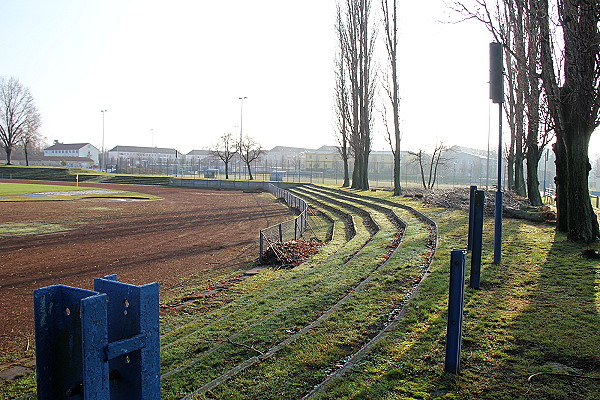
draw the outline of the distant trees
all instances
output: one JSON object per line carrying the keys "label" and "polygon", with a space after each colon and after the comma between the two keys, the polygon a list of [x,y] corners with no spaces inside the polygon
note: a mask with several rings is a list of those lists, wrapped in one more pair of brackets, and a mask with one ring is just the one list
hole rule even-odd
{"label": "distant trees", "polygon": [[233,138],[232,133],[227,133],[222,135],[219,139],[217,143],[212,146],[211,153],[219,158],[225,164],[225,169],[226,179],[229,179],[229,164],[232,159],[237,153],[237,144]]}
{"label": "distant trees", "polygon": [[[438,170],[439,167],[444,165],[447,160],[443,155],[449,148],[441,142],[435,145],[433,153],[430,158],[422,149],[417,152],[408,152],[413,158],[413,162],[418,162],[423,189],[433,189],[437,180]],[[426,178],[426,169],[427,171],[427,181]]]}
{"label": "distant trees", "polygon": [[14,147],[20,143],[28,143],[37,135],[41,119],[29,89],[25,87],[14,77],[7,79],[0,77],[0,146],[4,149],[7,159],[7,165],[11,165],[11,155]]}
{"label": "distant trees", "polygon": [[250,137],[246,136],[240,140],[237,145],[237,150],[242,161],[246,164],[250,180],[254,179],[252,174],[251,167],[251,163],[259,158],[264,152],[261,145],[257,141]]}
{"label": "distant trees", "polygon": [[[484,23],[496,40],[504,45],[506,69],[505,74],[507,90],[505,96],[504,109],[506,113],[511,135],[507,153],[508,187],[523,196],[528,196],[530,203],[537,206],[542,204],[539,188],[538,165],[544,149],[553,137],[553,124],[549,124],[546,94],[542,91],[539,22],[531,12],[531,5],[537,0],[472,0],[454,2],[454,8],[468,19],[474,19]],[[524,166],[526,160],[526,181]]]}

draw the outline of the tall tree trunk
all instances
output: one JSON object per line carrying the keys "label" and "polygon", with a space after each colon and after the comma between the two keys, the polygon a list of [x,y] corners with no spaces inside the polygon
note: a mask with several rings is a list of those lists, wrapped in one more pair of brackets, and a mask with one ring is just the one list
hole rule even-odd
{"label": "tall tree trunk", "polygon": [[514,169],[515,177],[515,190],[518,195],[524,197],[527,195],[526,190],[526,186],[524,176],[524,156],[523,149],[522,136],[517,135],[517,139],[515,157],[515,165]]}
{"label": "tall tree trunk", "polygon": [[573,129],[565,135],[567,163],[569,167],[567,173],[567,189],[569,194],[567,198],[567,204],[568,210],[577,210],[577,212],[569,212],[567,217],[568,219],[568,236],[570,240],[579,240],[590,243],[600,238],[598,219],[592,207],[590,199],[588,179],[591,168],[588,155],[589,141],[589,135],[585,128],[572,124],[574,125],[566,129]]}
{"label": "tall tree trunk", "polygon": [[597,79],[600,67],[597,57],[600,52],[598,38],[598,16],[600,12],[600,4],[596,1],[587,3],[577,0],[559,3],[558,8],[564,43],[564,84],[560,87],[556,75],[553,57],[548,0],[539,0],[538,16],[540,23],[543,86],[547,94],[550,112],[554,121],[557,141],[554,147],[556,158],[556,172],[558,229],[567,233],[570,240],[590,243],[600,238],[598,219],[592,208],[589,196],[588,178],[591,167],[588,155],[589,140],[594,130],[598,125],[598,101],[599,91]]}
{"label": "tall tree trunk", "polygon": [[402,194],[401,181],[401,155],[398,146],[394,155],[394,187],[393,196],[399,196]]}
{"label": "tall tree trunk", "polygon": [[251,167],[249,162],[246,163],[249,176],[249,180],[253,180],[254,179],[251,171]]}
{"label": "tall tree trunk", "polygon": [[535,149],[529,148],[526,154],[527,166],[527,192],[529,201],[532,206],[541,206],[543,205],[539,189],[538,168],[539,161],[542,153],[539,149]]}
{"label": "tall tree trunk", "polygon": [[6,157],[7,161],[6,165],[11,165],[11,158],[12,150],[12,146],[6,146],[5,149]]}
{"label": "tall tree trunk", "polygon": [[230,163],[226,162],[225,163],[224,162],[225,166],[226,179],[229,179],[228,168],[228,164]]}
{"label": "tall tree trunk", "polygon": [[349,172],[348,157],[346,152],[346,156],[343,157],[343,170],[344,175],[343,184],[342,186],[345,187],[349,187],[350,185],[349,176]]}

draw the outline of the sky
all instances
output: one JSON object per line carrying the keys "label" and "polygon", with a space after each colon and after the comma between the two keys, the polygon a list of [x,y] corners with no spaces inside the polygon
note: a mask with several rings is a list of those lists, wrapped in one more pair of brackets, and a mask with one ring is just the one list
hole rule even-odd
{"label": "sky", "polygon": [[[42,134],[49,142],[88,143],[109,149],[117,145],[171,147],[183,152],[210,147],[223,133],[242,134],[254,137],[266,150],[278,145],[311,148],[335,144],[333,104],[335,37],[335,0],[284,1],[280,0],[173,0],[168,2],[153,0],[0,0],[0,76],[13,76],[30,89],[42,117]],[[400,60],[402,143],[403,150],[428,149],[438,142],[482,149],[497,148],[498,132],[497,107],[488,100],[488,48],[491,37],[484,27],[474,22],[447,23],[455,19],[441,0],[400,1]],[[381,127],[376,124],[373,136],[373,150],[388,150]],[[590,149],[591,153],[600,153],[596,132]],[[378,13],[378,1],[373,1],[374,8]]]}

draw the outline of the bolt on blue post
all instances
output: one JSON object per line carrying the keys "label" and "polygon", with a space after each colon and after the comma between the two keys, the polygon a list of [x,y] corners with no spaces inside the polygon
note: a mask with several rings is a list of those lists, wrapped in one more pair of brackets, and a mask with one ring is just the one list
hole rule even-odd
{"label": "bolt on blue post", "polygon": [[478,190],[475,193],[473,227],[473,242],[472,246],[470,280],[469,286],[472,288],[480,288],[480,272],[481,268],[482,246],[483,224],[483,215],[485,199],[484,191]]}
{"label": "bolt on blue post", "polygon": [[451,254],[448,312],[445,364],[445,371],[453,373],[457,373],[460,368],[460,361],[462,338],[462,330],[464,303],[464,285],[465,265],[466,251],[454,249]]}

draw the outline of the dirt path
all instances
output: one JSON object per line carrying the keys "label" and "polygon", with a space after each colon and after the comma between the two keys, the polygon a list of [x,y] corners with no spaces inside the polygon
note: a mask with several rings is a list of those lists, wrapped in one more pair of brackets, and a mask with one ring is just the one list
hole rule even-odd
{"label": "dirt path", "polygon": [[243,263],[256,258],[258,251],[258,231],[267,226],[289,218],[289,211],[269,195],[237,192],[122,185],[97,185],[106,189],[136,191],[160,196],[164,200],[152,201],[113,201],[98,199],[50,202],[0,202],[0,224],[15,222],[24,223],[59,223],[73,229],[53,234],[0,238],[0,359],[9,354],[15,359],[22,356],[33,333],[32,290],[57,283],[92,290],[93,278],[116,273],[121,281],[133,284],[159,282],[163,294],[190,275]]}

